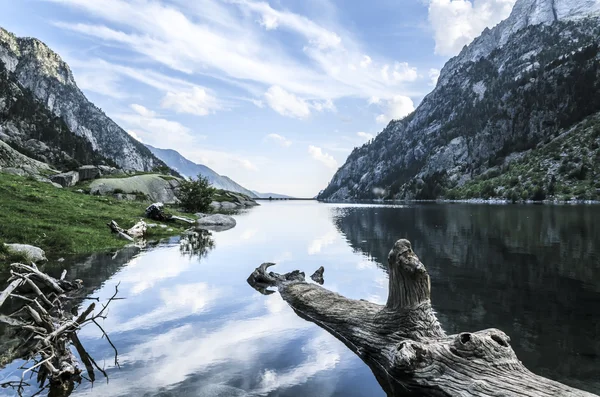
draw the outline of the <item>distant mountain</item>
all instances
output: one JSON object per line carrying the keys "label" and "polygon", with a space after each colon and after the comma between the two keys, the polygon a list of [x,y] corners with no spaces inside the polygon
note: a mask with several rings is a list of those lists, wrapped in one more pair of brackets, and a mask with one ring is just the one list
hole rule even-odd
{"label": "distant mountain", "polygon": [[[74,157],[72,150],[79,151],[81,161],[95,161],[90,157],[94,151],[125,169],[148,171],[165,164],[157,158],[143,145],[131,137],[102,111],[89,101],[77,86],[69,66],[55,53],[41,41],[33,38],[19,38],[0,27],[0,58],[6,78],[17,84],[19,90],[26,91],[52,115],[62,120],[62,124],[51,118],[42,122],[56,131],[52,140],[45,140],[37,137],[31,138],[49,145],[54,149],[65,151],[69,156]],[[66,131],[85,140],[67,139]],[[33,119],[19,120],[36,126],[37,121]],[[37,111],[28,105],[28,112],[32,118]],[[44,135],[45,131],[38,131],[38,135]],[[14,130],[10,135],[18,135]]]}
{"label": "distant mountain", "polygon": [[200,174],[208,179],[212,186],[221,189],[244,194],[252,198],[258,197],[254,192],[245,188],[229,178],[229,177],[220,175],[205,165],[195,163],[189,160],[173,149],[164,149],[156,148],[150,145],[145,146],[157,157],[166,163],[169,167],[173,169],[183,176],[193,178]]}
{"label": "distant mountain", "polygon": [[274,193],[261,193],[253,190],[252,192],[259,198],[270,198],[268,197],[275,198],[288,198],[286,199],[294,198],[294,197],[286,195]]}
{"label": "distant mountain", "polygon": [[[574,128],[574,138],[557,142],[567,152],[558,152],[548,149],[526,158],[551,160],[540,164],[548,173],[532,173],[530,178],[497,178],[487,183],[487,179],[509,173],[511,168],[525,165],[515,160],[552,142],[600,109],[600,0],[517,0],[510,17],[491,29],[487,29],[457,56],[448,61],[442,70],[437,86],[423,100],[414,112],[401,120],[394,120],[371,142],[353,150],[343,166],[338,170],[325,190],[319,194],[319,199],[334,200],[385,198],[404,199],[433,199],[443,197],[493,197],[530,199],[561,194],[579,197],[597,197],[597,177],[588,163],[599,161],[585,148],[568,148],[577,141],[576,135],[585,133],[586,139],[592,134],[590,128]],[[571,176],[580,179],[577,185],[563,185]],[[598,119],[590,118],[588,123],[595,124]]]}

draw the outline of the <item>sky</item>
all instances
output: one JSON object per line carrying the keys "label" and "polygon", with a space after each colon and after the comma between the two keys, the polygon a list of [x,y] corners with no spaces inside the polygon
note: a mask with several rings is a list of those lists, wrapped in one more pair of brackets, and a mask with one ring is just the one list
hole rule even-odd
{"label": "sky", "polygon": [[441,67],[486,27],[492,27],[509,15],[515,0],[145,0],[0,0],[0,26],[20,36],[38,37],[70,65],[77,83],[87,97],[136,139],[156,147],[175,149],[192,161],[206,165],[250,189],[311,198],[324,188],[355,146],[360,146],[378,134],[390,120],[407,116],[435,86]]}

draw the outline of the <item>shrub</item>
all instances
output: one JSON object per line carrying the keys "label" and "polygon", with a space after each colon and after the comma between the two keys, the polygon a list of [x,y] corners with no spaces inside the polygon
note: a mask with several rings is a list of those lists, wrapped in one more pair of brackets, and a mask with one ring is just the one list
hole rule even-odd
{"label": "shrub", "polygon": [[213,199],[216,189],[210,186],[208,179],[199,174],[197,180],[186,180],[182,181],[177,191],[176,196],[179,201],[182,208],[187,211],[192,212],[206,212],[211,209],[210,204]]}

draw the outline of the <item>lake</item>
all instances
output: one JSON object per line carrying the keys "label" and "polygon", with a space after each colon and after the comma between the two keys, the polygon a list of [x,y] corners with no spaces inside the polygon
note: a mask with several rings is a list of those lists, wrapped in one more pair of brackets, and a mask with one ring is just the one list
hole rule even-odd
{"label": "lake", "polygon": [[[100,253],[67,265],[69,278],[82,278],[90,295],[107,300],[119,285],[119,296],[127,299],[111,302],[108,318],[102,324],[119,350],[120,369],[115,367],[112,349],[92,325],[81,330],[80,339],[99,364],[105,366],[111,381],[82,382],[74,396],[340,396],[363,396],[376,397],[385,395],[367,366],[329,333],[295,315],[278,294],[263,296],[246,284],[247,277],[260,263],[270,261],[278,264],[273,270],[281,274],[298,268],[309,275],[321,265],[325,267],[325,287],[352,298],[384,303],[387,297],[387,253],[398,238],[408,238],[431,276],[433,305],[448,334],[497,327],[510,336],[512,346],[525,365],[536,373],[594,393],[600,394],[600,206],[486,205],[440,204],[382,205],[326,204],[303,201],[261,202],[261,206],[235,216],[238,226],[228,231],[212,233],[209,246],[197,250],[181,246],[177,237],[144,250],[128,248],[116,253]],[[0,381],[20,377],[19,363],[12,363],[0,372]],[[0,390],[0,395],[12,395],[9,390]]]}

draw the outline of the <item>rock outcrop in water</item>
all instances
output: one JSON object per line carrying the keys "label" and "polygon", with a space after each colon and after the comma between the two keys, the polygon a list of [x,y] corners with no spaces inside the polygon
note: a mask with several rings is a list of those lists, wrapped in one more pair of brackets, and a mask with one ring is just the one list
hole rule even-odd
{"label": "rock outcrop in water", "polygon": [[487,29],[457,56],[445,64],[437,85],[412,114],[401,120],[393,120],[372,142],[354,150],[318,198],[329,200],[339,200],[384,197],[388,198],[429,199],[440,197],[449,189],[460,187],[494,167],[506,165],[529,150],[535,150],[539,144],[549,142],[585,118],[600,111],[600,98],[597,94],[600,89],[600,2],[590,0],[518,0],[510,17],[492,29]]}

